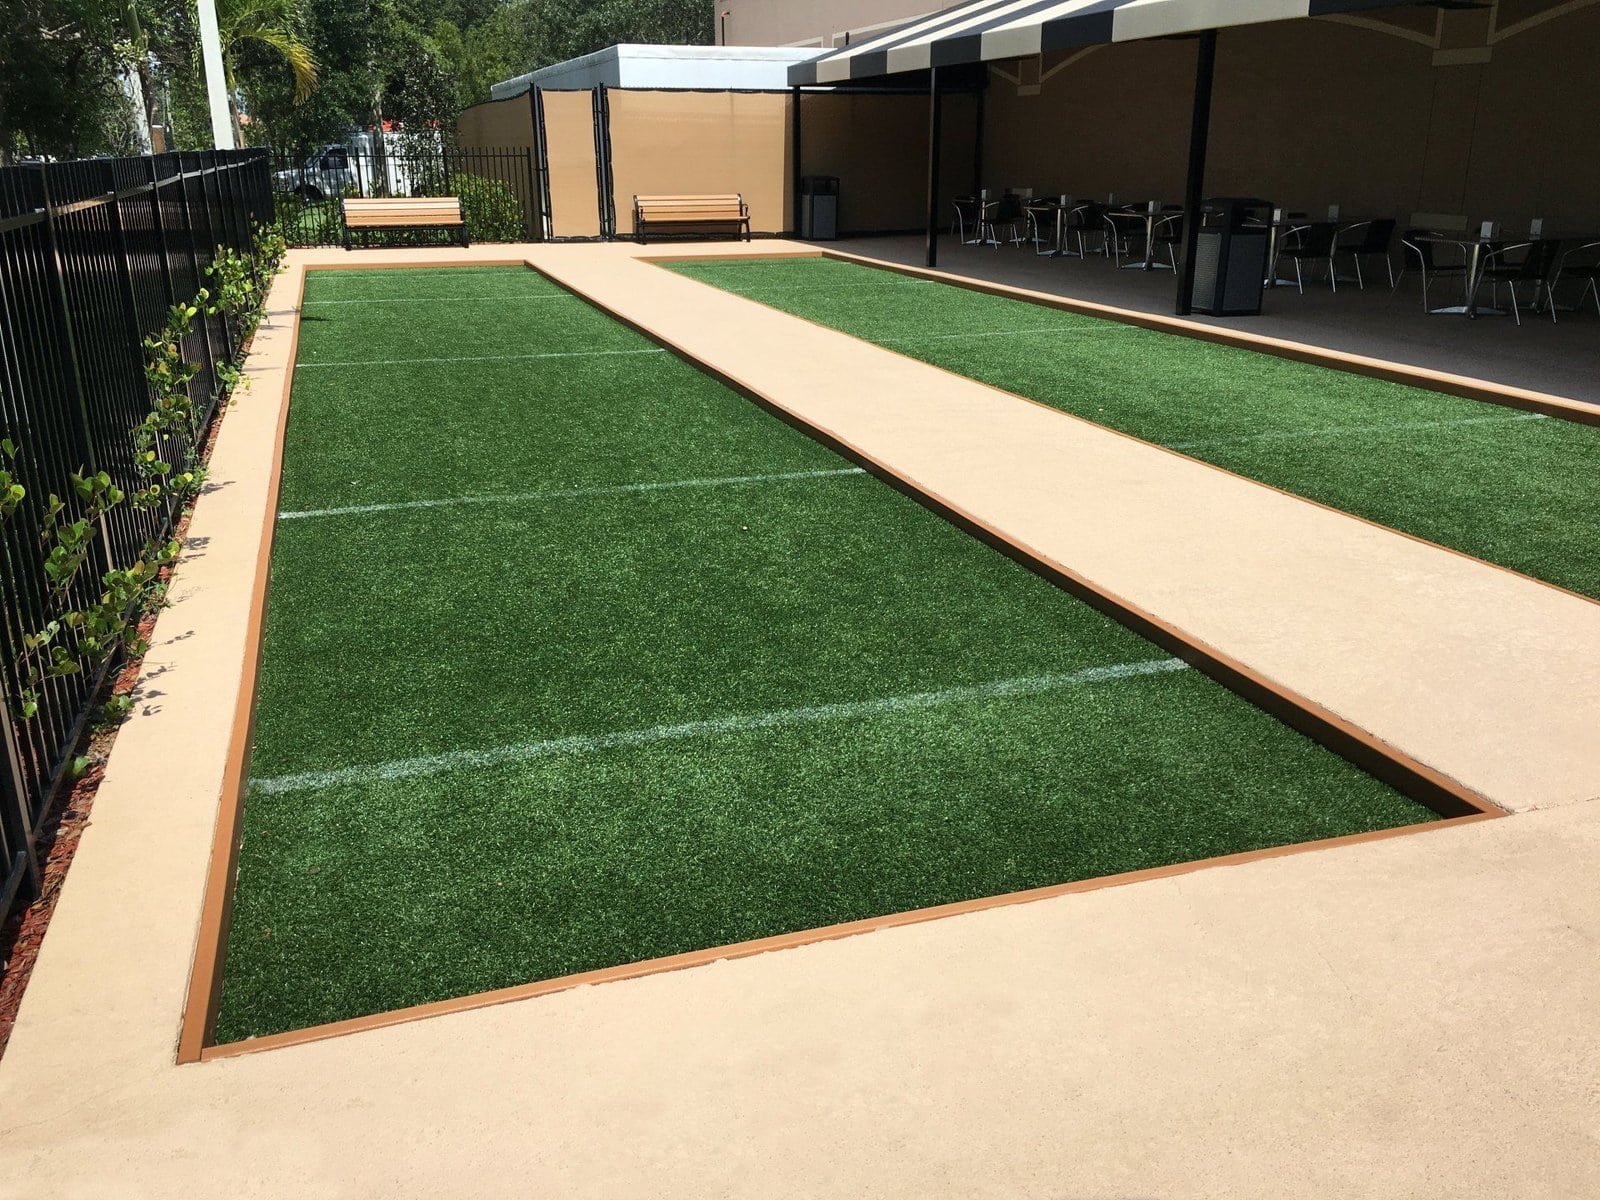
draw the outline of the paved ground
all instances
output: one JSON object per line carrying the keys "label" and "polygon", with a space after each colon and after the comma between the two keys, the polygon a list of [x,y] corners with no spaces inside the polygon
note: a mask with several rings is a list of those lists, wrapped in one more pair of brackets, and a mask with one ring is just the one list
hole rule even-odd
{"label": "paved ground", "polygon": [[[185,558],[147,664],[145,702],[120,739],[0,1073],[0,1196],[841,1196],[1105,1198],[1570,1197],[1600,1194],[1600,1026],[1600,895],[1592,885],[1600,838],[1599,775],[1568,745],[1510,740],[1470,761],[1501,795],[1560,806],[1444,830],[1077,895],[470,1012],[243,1058],[175,1067],[174,1055],[269,500],[270,457],[290,342],[294,271],[280,280],[251,368],[257,382],[226,420]],[[1575,662],[1565,690],[1509,698],[1456,675],[1433,701],[1471,724],[1457,738],[1494,741],[1517,705],[1570,712],[1600,702],[1587,614],[1518,590],[1511,600],[1555,621],[1544,640],[1511,635],[1527,654],[1553,643]],[[528,254],[599,286],[637,271],[621,248],[527,247]],[[1408,681],[1396,664],[1429,624],[1378,604],[1370,619],[1392,629],[1366,687],[1378,695]],[[1346,568],[1365,570],[1392,550],[1367,526],[1292,512],[1279,520],[1316,520],[1318,537],[1351,538]],[[1210,488],[1178,458],[1163,477],[1108,475],[1103,490],[1156,499],[1147,484]],[[1460,559],[1439,583],[1483,589],[1476,608],[1495,611],[1511,586]],[[1261,645],[1309,671],[1322,634],[1304,626]],[[520,250],[404,252],[406,261],[520,261]],[[1435,552],[1410,542],[1387,584],[1403,588]],[[1101,435],[1057,424],[1037,440],[1053,450]],[[1322,649],[1329,678],[1349,678],[1347,644]],[[1048,486],[1000,461],[994,469],[1029,489]],[[1162,601],[1193,615],[1200,600],[1176,591]],[[1592,747],[1593,720],[1570,735]],[[1237,594],[1189,590],[1232,605]],[[295,258],[350,261],[336,251]],[[918,470],[951,469],[931,455]]]}

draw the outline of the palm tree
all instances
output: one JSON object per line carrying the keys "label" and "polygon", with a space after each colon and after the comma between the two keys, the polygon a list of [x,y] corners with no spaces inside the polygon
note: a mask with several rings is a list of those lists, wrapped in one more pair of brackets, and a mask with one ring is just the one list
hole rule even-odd
{"label": "palm tree", "polygon": [[230,108],[235,129],[236,144],[243,145],[242,130],[236,101],[234,54],[246,43],[252,42],[275,51],[290,67],[294,76],[294,102],[303,103],[318,84],[318,67],[311,49],[298,35],[298,0],[217,0],[217,12],[221,49],[227,80]]}

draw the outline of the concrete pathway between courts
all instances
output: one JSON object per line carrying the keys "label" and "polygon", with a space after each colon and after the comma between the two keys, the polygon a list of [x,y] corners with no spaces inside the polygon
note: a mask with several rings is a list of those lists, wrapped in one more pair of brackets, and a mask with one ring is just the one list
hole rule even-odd
{"label": "concrete pathway between courts", "polygon": [[[672,276],[615,247],[489,247],[463,252],[296,253],[249,365],[256,384],[227,416],[184,560],[146,662],[151,696],[120,737],[0,1073],[0,1197],[969,1197],[1002,1200],[1568,1199],[1600,1195],[1600,888],[1600,804],[1596,804],[1594,681],[1551,650],[1594,664],[1593,605],[1225,476]],[[1521,812],[1509,818],[1150,881],[442,1017],[281,1050],[180,1067],[173,1061],[248,628],[302,264],[520,260],[524,257],[706,354],[752,387],[787,388],[864,449],[895,454],[918,483],[961,499],[1202,636],[1284,674],[1322,703],[1362,713]],[[1297,589],[1308,615],[1272,599]],[[956,419],[959,445],[932,435]]]}

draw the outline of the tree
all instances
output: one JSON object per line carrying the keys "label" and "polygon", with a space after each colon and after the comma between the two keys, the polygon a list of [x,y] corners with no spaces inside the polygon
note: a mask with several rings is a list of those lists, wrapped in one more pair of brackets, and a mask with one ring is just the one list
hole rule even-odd
{"label": "tree", "polygon": [[0,117],[0,159],[27,154],[72,157],[120,149],[128,140],[128,100],[120,84],[118,43],[122,32],[119,7],[113,0],[22,0],[0,20]]}
{"label": "tree", "polygon": [[222,57],[225,69],[236,142],[242,146],[244,140],[236,98],[239,86],[237,64],[246,47],[258,47],[270,52],[289,66],[293,77],[293,97],[296,104],[303,104],[318,85],[318,65],[312,50],[301,38],[297,27],[299,23],[298,0],[218,0],[217,13]]}

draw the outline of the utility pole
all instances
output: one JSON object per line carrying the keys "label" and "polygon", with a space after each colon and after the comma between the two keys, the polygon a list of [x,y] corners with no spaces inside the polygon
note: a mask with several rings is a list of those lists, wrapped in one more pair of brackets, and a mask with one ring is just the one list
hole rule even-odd
{"label": "utility pole", "polygon": [[214,145],[218,150],[233,150],[235,145],[226,78],[221,51],[219,30],[214,0],[197,0],[198,20]]}

